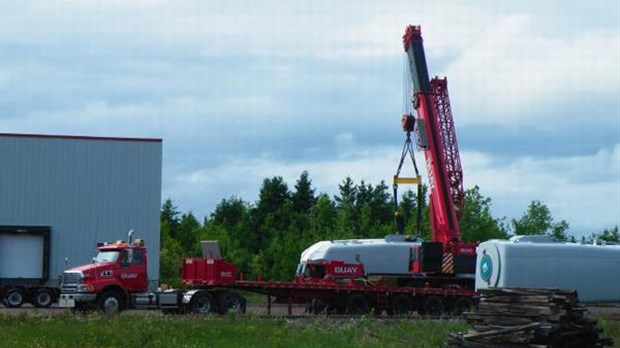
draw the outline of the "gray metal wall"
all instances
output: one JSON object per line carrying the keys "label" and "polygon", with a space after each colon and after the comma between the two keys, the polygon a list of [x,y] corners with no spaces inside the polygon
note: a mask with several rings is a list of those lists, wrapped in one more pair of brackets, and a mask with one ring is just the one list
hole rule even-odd
{"label": "gray metal wall", "polygon": [[58,280],[58,276],[66,267],[64,258],[69,258],[69,267],[89,262],[93,255],[95,242],[125,239],[128,229],[135,229],[134,238],[145,238],[148,251],[148,274],[152,287],[158,283],[159,275],[160,222],[159,217],[161,199],[162,145],[161,139],[131,139],[0,134],[0,225],[42,225],[51,227],[50,280],[47,285],[54,285]]}

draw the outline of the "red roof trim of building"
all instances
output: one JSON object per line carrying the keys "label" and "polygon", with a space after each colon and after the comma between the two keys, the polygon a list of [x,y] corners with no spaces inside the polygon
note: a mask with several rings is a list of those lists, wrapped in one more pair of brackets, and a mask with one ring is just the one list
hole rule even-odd
{"label": "red roof trim of building", "polygon": [[162,139],[156,138],[135,138],[113,137],[82,136],[68,135],[57,135],[35,134],[8,133],[0,133],[0,137],[10,137],[33,138],[41,138],[64,139],[93,140],[114,141],[124,141],[147,142],[162,142]]}

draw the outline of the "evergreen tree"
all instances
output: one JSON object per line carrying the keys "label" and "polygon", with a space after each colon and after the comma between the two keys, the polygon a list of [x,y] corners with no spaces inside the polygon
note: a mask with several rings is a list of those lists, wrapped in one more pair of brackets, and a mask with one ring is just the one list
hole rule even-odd
{"label": "evergreen tree", "polygon": [[198,244],[198,240],[199,230],[201,226],[197,220],[191,212],[182,215],[179,226],[178,231],[178,235],[177,239],[183,251],[186,256],[199,256],[195,254],[195,252],[197,243]]}
{"label": "evergreen tree", "polygon": [[295,187],[295,191],[292,196],[293,203],[293,207],[296,212],[303,213],[308,213],[316,201],[315,194],[315,190],[311,186],[311,181],[309,178],[308,171],[303,171],[296,183]]}
{"label": "evergreen tree", "polygon": [[355,204],[357,192],[357,187],[351,178],[347,176],[339,186],[339,196],[335,196],[334,198],[337,204],[337,207],[340,208],[344,205],[348,205],[352,206]]}
{"label": "evergreen tree", "polygon": [[180,285],[180,276],[179,272],[183,251],[181,246],[177,240],[179,226],[180,222],[179,217],[179,212],[173,204],[171,199],[169,198],[163,203],[160,215],[160,280],[162,284],[166,284],[177,287]]}
{"label": "evergreen tree", "polygon": [[262,186],[259,193],[259,200],[251,213],[253,228],[252,230],[254,234],[249,241],[253,243],[251,251],[255,252],[267,246],[269,240],[273,233],[282,233],[281,229],[291,217],[288,208],[284,209],[285,205],[288,204],[292,206],[290,202],[290,193],[287,186],[282,177],[277,176],[270,179],[264,179]]}
{"label": "evergreen tree", "polygon": [[162,236],[166,235],[173,239],[177,237],[178,233],[179,221],[180,223],[179,216],[180,214],[176,207],[173,205],[172,200],[169,198],[163,203],[160,215],[160,220],[161,226],[165,228],[162,232]]}
{"label": "evergreen tree", "polygon": [[312,243],[327,239],[333,239],[335,235],[335,229],[337,218],[337,212],[335,204],[330,200],[329,196],[325,194],[320,194],[310,213],[310,233],[308,236],[308,242]]}

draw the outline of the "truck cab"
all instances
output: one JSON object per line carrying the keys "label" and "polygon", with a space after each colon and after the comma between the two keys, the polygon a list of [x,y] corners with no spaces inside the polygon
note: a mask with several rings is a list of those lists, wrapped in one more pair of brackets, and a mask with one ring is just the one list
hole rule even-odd
{"label": "truck cab", "polygon": [[62,273],[61,296],[59,302],[59,307],[67,307],[79,309],[93,307],[106,312],[116,312],[125,308],[130,302],[131,294],[146,292],[148,288],[147,269],[147,253],[143,240],[138,239],[134,242],[118,241],[114,243],[103,243],[97,249],[97,253],[89,264],[72,268]]}

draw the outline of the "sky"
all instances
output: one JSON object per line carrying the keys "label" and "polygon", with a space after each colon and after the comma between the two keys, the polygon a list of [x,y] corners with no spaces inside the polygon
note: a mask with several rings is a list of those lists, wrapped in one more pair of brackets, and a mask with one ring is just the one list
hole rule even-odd
{"label": "sky", "polygon": [[409,97],[404,95],[404,55],[401,39],[407,24],[421,24],[430,75],[447,76],[464,173],[466,189],[478,185],[482,193],[492,199],[494,217],[519,218],[533,199],[548,205],[555,220],[568,220],[570,234],[581,236],[620,224],[620,13],[618,1],[321,1],[84,0],[26,1],[0,0],[0,132],[99,136],[163,138],[162,199],[170,198],[181,212],[191,212],[199,218],[209,215],[222,199],[235,196],[254,203],[264,177],[282,176],[292,189],[298,176],[306,169],[317,191],[334,195],[345,176],[373,184],[390,181],[395,172],[404,138],[399,121]]}

